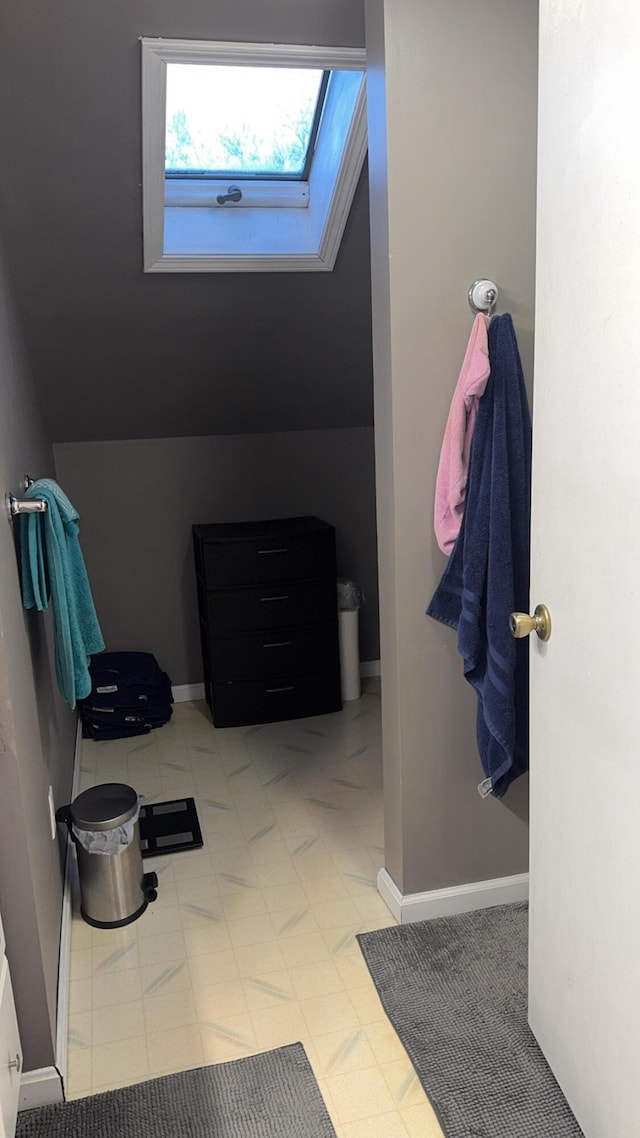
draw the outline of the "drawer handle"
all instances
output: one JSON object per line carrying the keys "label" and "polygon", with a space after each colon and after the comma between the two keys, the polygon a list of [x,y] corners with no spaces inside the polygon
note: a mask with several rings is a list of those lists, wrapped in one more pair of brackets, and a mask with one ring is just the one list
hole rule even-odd
{"label": "drawer handle", "polygon": [[266,694],[271,694],[284,692],[291,691],[295,690],[293,685],[288,685],[288,686],[266,689]]}
{"label": "drawer handle", "polygon": [[258,550],[258,555],[282,554],[288,552],[288,547],[283,547],[284,548],[262,549]]}
{"label": "drawer handle", "polygon": [[263,649],[279,648],[292,645],[292,641],[288,641],[278,642],[265,643],[262,645]]}
{"label": "drawer handle", "polygon": [[265,596],[260,598],[261,603],[268,602],[281,601],[285,601],[289,599],[289,595],[278,595],[276,596]]}
{"label": "drawer handle", "polygon": [[17,1073],[21,1072],[22,1061],[19,1053],[16,1053],[15,1059],[10,1061],[8,1064],[9,1071],[15,1069]]}

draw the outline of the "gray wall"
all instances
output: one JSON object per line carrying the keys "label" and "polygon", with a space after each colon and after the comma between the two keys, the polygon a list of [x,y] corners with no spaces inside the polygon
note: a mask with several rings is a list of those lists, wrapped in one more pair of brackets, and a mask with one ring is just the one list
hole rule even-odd
{"label": "gray wall", "polygon": [[58,441],[210,435],[372,425],[372,385],[368,207],[365,175],[358,191],[334,273],[228,274],[142,274],[139,36],[360,45],[364,44],[363,0],[234,0],[224,4],[203,0],[119,0],[104,7],[82,0],[37,6],[17,0],[5,0],[0,7],[0,133],[0,197],[8,217],[7,250],[24,316],[31,358],[51,437]]}
{"label": "gray wall", "polygon": [[203,679],[191,537],[191,524],[215,521],[238,521],[313,513],[337,526],[338,572],[362,583],[368,601],[361,613],[361,658],[379,658],[372,428],[351,429],[200,438],[55,445],[57,475],[81,514],[81,538],[96,603],[108,647],[113,650],[152,650],[176,684],[199,682]]}
{"label": "gray wall", "polygon": [[[49,432],[57,444],[110,440],[105,447],[59,451],[61,481],[82,513],[83,542],[107,639],[112,647],[147,647],[156,653],[177,683],[201,678],[188,532],[192,521],[316,512],[337,524],[344,571],[363,580],[370,600],[363,616],[363,654],[378,657],[373,459],[370,440],[373,412],[368,184],[363,170],[334,273],[142,274],[139,36],[364,45],[363,0],[238,0],[222,5],[203,0],[121,0],[103,10],[82,0],[66,0],[63,9],[43,6],[35,22],[29,5],[7,0],[0,9],[0,152],[12,158],[0,166],[0,201],[6,208],[8,253],[27,332],[27,341]],[[337,429],[354,428],[355,447],[335,443]],[[163,487],[148,500],[139,508],[139,485]],[[270,477],[255,477],[262,459]],[[140,607],[141,582],[149,603]],[[112,440],[132,440],[120,451]],[[263,444],[243,437],[264,434]]]}
{"label": "gray wall", "polygon": [[[25,612],[22,607],[13,527],[4,518],[0,520],[0,900],[24,1055],[24,1067],[29,1070],[55,1062],[56,996],[62,889],[60,849],[51,837],[47,795],[51,784],[57,806],[69,800],[73,757],[74,718],[55,690],[50,616]],[[20,483],[26,472],[53,473],[52,450],[45,437],[24,353],[23,339],[0,249],[0,492],[20,492]]]}
{"label": "gray wall", "polygon": [[535,248],[537,5],[531,0],[458,0],[366,0],[367,27],[374,337],[377,501],[380,577],[387,868],[403,894],[518,873],[527,867],[527,783],[520,779],[502,801],[480,799],[476,788],[482,777],[475,741],[475,697],[463,679],[453,631],[423,615],[445,565],[432,532],[432,502],[441,439],[472,320],[466,297],[471,281],[487,274],[501,289],[500,310],[512,312],[526,369],[531,374]]}

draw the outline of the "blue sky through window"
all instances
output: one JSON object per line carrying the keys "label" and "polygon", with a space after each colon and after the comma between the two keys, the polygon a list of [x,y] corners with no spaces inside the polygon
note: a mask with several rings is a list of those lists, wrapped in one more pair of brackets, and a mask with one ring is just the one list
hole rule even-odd
{"label": "blue sky through window", "polygon": [[322,69],[176,64],[167,65],[167,87],[165,165],[166,171],[179,173],[202,172],[230,176],[300,177],[304,171],[323,75]]}

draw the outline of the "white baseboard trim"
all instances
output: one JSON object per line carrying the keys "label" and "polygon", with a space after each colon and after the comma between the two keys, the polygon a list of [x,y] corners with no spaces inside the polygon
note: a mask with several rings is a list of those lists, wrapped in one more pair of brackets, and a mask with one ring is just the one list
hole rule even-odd
{"label": "white baseboard trim", "polygon": [[173,701],[177,703],[198,700],[203,700],[205,697],[205,688],[204,683],[197,683],[193,684],[177,685],[172,687]]}
{"label": "white baseboard trim", "polygon": [[63,1082],[60,1072],[53,1066],[22,1072],[18,1110],[21,1111],[64,1102]]}
{"label": "white baseboard trim", "polygon": [[[59,957],[57,1000],[56,1048],[56,1066],[52,1068],[42,1068],[44,1072],[55,1071],[63,1087],[67,1077],[68,1059],[69,999],[71,951],[72,902],[76,869],[76,861],[71,840],[67,837]],[[76,729],[70,802],[73,801],[79,792],[80,783],[82,740],[82,722],[78,715]],[[44,1094],[49,1083],[49,1075],[35,1081],[39,1089],[37,1094]],[[35,1103],[30,1102],[29,1107],[35,1105],[45,1105],[63,1100],[56,1097]]]}
{"label": "white baseboard trim", "polygon": [[72,897],[72,875],[75,865],[72,843],[68,840],[65,869],[58,978],[56,1041],[56,1067],[62,1080],[66,1082],[68,1065],[69,998],[70,988]]}
{"label": "white baseboard trim", "polygon": [[529,877],[528,873],[413,894],[403,895],[385,868],[379,871],[377,881],[378,892],[397,921],[402,924],[448,916],[503,904],[526,901],[529,893]]}
{"label": "white baseboard trim", "polygon": [[381,675],[381,661],[379,660],[362,661],[360,664],[360,677],[375,677]]}

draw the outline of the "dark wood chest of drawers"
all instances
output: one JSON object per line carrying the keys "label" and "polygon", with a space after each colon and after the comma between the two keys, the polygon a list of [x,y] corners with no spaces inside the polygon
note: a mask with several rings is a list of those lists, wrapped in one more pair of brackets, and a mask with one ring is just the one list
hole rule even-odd
{"label": "dark wood chest of drawers", "polygon": [[335,530],[315,516],[249,523],[195,525],[193,535],[206,696],[216,727],[249,725],[327,713],[341,709],[336,579]]}

